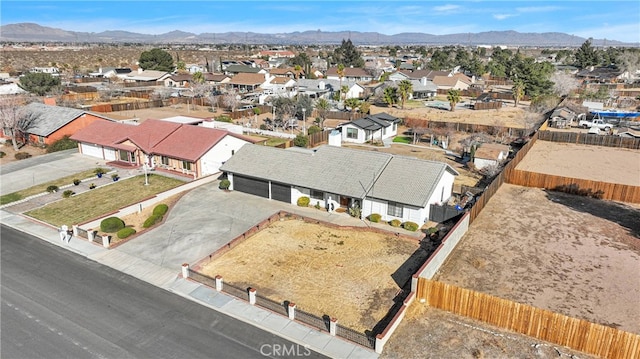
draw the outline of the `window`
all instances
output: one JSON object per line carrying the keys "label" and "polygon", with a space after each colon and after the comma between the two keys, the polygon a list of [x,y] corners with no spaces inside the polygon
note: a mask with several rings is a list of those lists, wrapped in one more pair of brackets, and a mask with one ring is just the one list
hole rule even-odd
{"label": "window", "polygon": [[347,128],[347,138],[352,139],[357,139],[358,137],[358,129],[354,128]]}
{"label": "window", "polygon": [[119,157],[121,161],[129,162],[130,161],[129,156],[129,152],[124,150],[119,150]]}
{"label": "window", "polygon": [[164,165],[168,166],[169,164],[169,158],[166,156],[161,156],[161,163]]}
{"label": "window", "polygon": [[182,168],[186,170],[191,170],[191,163],[187,161],[182,161]]}
{"label": "window", "polygon": [[45,138],[42,136],[38,136],[38,142],[41,144],[45,143]]}
{"label": "window", "polygon": [[403,217],[403,208],[401,204],[394,202],[388,202],[387,215],[388,215],[396,217],[401,218]]}
{"label": "window", "polygon": [[315,190],[312,189],[310,192],[310,198],[313,199],[320,200],[324,200],[324,192]]}

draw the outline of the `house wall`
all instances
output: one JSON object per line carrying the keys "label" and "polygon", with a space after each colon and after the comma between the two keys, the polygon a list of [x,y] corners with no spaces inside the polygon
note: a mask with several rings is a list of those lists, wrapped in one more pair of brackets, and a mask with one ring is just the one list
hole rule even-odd
{"label": "house wall", "polygon": [[397,219],[402,222],[411,221],[420,224],[424,223],[428,217],[428,212],[426,208],[423,208],[402,204],[403,210],[403,216],[401,217],[392,216],[387,214],[388,206],[388,201],[371,198],[365,198],[363,202],[362,215],[364,218],[371,214],[376,213],[381,215],[382,220],[387,221]]}
{"label": "house wall", "polygon": [[426,219],[428,219],[430,204],[444,203],[448,201],[452,194],[455,176],[447,171],[446,170],[442,177],[436,186],[425,208],[426,214]]}
{"label": "house wall", "polygon": [[74,134],[81,129],[96,121],[109,121],[107,120],[87,113],[82,115],[63,126],[48,136],[44,138],[44,142],[40,142],[39,136],[31,134],[29,134],[29,142],[49,145],[61,139],[65,136],[70,136]]}
{"label": "house wall", "polygon": [[477,158],[478,157],[474,158],[474,164],[475,166],[478,170],[490,165],[494,165],[498,163],[498,161],[494,159],[487,159]]}
{"label": "house wall", "polygon": [[198,176],[204,176],[219,172],[219,169],[223,162],[227,161],[231,156],[243,146],[250,142],[228,135],[227,135],[206,153],[200,158],[201,166],[201,172]]}
{"label": "house wall", "polygon": [[[364,130],[357,127],[349,124],[346,124],[342,126],[342,140],[343,142],[356,143],[363,143],[366,141],[365,138],[366,134]],[[347,135],[347,129],[349,128],[358,129],[358,136],[356,139],[348,138]]]}

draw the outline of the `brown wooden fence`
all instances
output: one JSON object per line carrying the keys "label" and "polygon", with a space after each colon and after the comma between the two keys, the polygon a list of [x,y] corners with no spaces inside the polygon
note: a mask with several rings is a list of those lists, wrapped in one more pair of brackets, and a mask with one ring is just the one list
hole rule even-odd
{"label": "brown wooden fence", "polygon": [[416,294],[418,300],[424,299],[428,305],[460,315],[482,321],[498,327],[513,331],[542,340],[569,347],[575,350],[611,359],[640,359],[640,335],[623,331],[610,327],[567,316],[561,314],[467,289],[419,277]]}
{"label": "brown wooden fence", "polygon": [[640,149],[640,139],[634,138],[624,138],[619,136],[609,135],[597,135],[574,132],[543,131],[539,131],[538,135],[538,139],[547,141],[556,142],[571,143],[612,147],[617,147],[633,149]]}
{"label": "brown wooden fence", "polygon": [[629,185],[588,180],[583,179],[559,176],[513,169],[506,178],[506,183],[528,187],[543,188],[550,190],[566,191],[561,188],[569,189],[572,188],[576,190],[586,191],[590,193],[601,193],[601,199],[619,201],[629,203],[640,203],[640,186]]}
{"label": "brown wooden fence", "polygon": [[473,109],[476,110],[484,110],[499,109],[503,107],[503,103],[501,102],[494,101],[490,102],[476,102],[474,105]]}

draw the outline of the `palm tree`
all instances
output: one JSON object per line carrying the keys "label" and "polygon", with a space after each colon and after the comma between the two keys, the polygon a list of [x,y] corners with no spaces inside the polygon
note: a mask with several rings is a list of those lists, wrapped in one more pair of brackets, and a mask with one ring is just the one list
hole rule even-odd
{"label": "palm tree", "polygon": [[388,107],[392,107],[397,101],[398,96],[397,95],[397,88],[395,87],[386,87],[384,90],[383,96],[383,100],[386,104],[387,102]]}
{"label": "palm tree", "polygon": [[412,83],[408,80],[403,80],[398,83],[398,90],[401,101],[401,108],[404,109],[404,106],[406,101],[410,96],[413,92]]}
{"label": "palm tree", "polygon": [[346,85],[342,86],[341,87],[341,92],[340,90],[341,95],[340,99],[342,100],[346,100],[346,97],[349,90],[349,87]]}
{"label": "palm tree", "polygon": [[339,77],[340,85],[340,89],[341,93],[340,96],[340,100],[342,100],[342,80],[345,74],[345,66],[342,64],[338,64],[337,69],[336,71]]}
{"label": "palm tree", "polygon": [[523,81],[518,79],[516,79],[512,88],[512,94],[514,98],[515,102],[515,107],[517,107],[519,103],[520,100],[524,95],[525,86]]}
{"label": "palm tree", "polygon": [[352,116],[351,115],[359,108],[360,104],[360,100],[356,98],[350,98],[345,100],[345,108],[349,108],[350,114],[350,118],[352,118]]}
{"label": "palm tree", "polygon": [[456,89],[450,89],[447,94],[447,100],[449,101],[450,105],[450,111],[455,111],[455,107],[457,103],[459,103],[461,99],[460,95],[460,91]]}
{"label": "palm tree", "polygon": [[192,81],[196,84],[201,84],[205,82],[205,78],[203,73],[199,71],[197,72],[195,72],[192,76]]}
{"label": "palm tree", "polygon": [[325,98],[321,98],[316,101],[315,107],[320,119],[319,126],[319,127],[324,128],[323,124],[326,119],[327,114],[331,107],[330,103]]}
{"label": "palm tree", "polygon": [[298,80],[299,79],[302,68],[300,65],[295,65],[294,68],[294,75],[296,80]]}

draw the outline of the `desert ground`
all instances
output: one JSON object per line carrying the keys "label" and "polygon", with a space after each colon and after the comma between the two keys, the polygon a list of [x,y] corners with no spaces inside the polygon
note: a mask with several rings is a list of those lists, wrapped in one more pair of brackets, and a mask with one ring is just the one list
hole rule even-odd
{"label": "desert ground", "polygon": [[337,318],[339,324],[361,331],[370,330],[382,319],[393,304],[392,300],[404,283],[421,263],[414,263],[411,271],[399,270],[419,247],[418,242],[378,233],[338,229],[291,219],[273,223],[235,247],[202,267],[201,272],[212,277],[220,274],[225,281],[237,285],[256,288],[258,294],[280,302],[287,300],[295,302],[298,308],[318,316],[328,315]]}
{"label": "desert ground", "polygon": [[640,308],[637,301],[640,296],[640,281],[637,275],[640,271],[640,206],[600,200],[538,189],[504,184],[477,218],[438,274],[434,279],[575,317],[640,334]]}
{"label": "desert ground", "polygon": [[524,158],[515,169],[533,172],[591,180],[640,186],[640,151],[629,149],[610,147],[585,145],[544,141],[536,141],[533,146]]}
{"label": "desert ground", "polygon": [[490,358],[494,359],[533,358],[554,358],[563,357],[579,359],[587,359],[595,357],[560,346],[508,331],[471,319],[460,316],[416,302],[409,307],[405,317],[400,325],[385,347],[380,359],[423,358],[427,359],[454,358]]}

